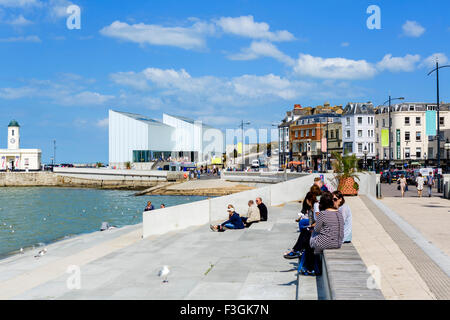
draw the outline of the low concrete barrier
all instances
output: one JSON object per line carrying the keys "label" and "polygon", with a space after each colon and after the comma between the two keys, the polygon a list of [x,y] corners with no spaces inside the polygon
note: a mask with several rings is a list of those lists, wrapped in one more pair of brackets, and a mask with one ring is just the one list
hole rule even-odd
{"label": "low concrete barrier", "polygon": [[[228,204],[234,205],[237,213],[247,213],[248,201],[260,196],[267,207],[280,205],[293,201],[303,200],[318,174],[310,174],[306,176],[280,183],[229,195],[172,207],[145,212],[143,214],[143,237],[160,234],[170,231],[180,230],[189,227],[208,223],[220,220],[226,220],[228,216],[226,209]],[[360,187],[359,194],[376,195],[376,175],[372,173],[359,174],[359,183]],[[325,183],[335,190],[336,186],[333,174],[324,174]],[[365,184],[373,184],[373,186],[368,186]],[[270,207],[268,215],[270,216]],[[191,214],[193,218],[190,219]]]}
{"label": "low concrete barrier", "polygon": [[366,266],[359,255],[357,251],[351,243],[347,244],[343,244],[340,249],[330,250],[324,250],[322,262],[322,275],[321,279],[325,290],[325,299],[330,300],[383,300],[385,299],[380,289],[378,289],[374,280],[368,272]]}

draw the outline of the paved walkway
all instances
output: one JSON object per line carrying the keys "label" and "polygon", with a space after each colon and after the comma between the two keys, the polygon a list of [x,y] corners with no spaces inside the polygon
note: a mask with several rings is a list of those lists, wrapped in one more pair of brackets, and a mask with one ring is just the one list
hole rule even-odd
{"label": "paved walkway", "polygon": [[[248,299],[252,300],[265,299],[276,299],[295,300],[297,287],[296,274],[297,260],[285,260],[281,254],[293,245],[298,236],[296,224],[294,220],[300,207],[297,202],[280,207],[269,207],[269,221],[256,224],[249,229],[227,231],[223,233],[210,232],[208,225],[165,234],[161,236],[141,239],[141,231],[142,225],[138,225],[80,236],[49,245],[47,254],[40,258],[33,258],[37,250],[5,259],[0,261],[0,299],[7,299],[201,299]],[[318,299],[316,277],[300,276],[299,299]],[[74,273],[67,273],[68,268],[73,265],[80,267],[81,289],[69,289],[67,283],[74,279]],[[168,265],[171,271],[168,283],[163,283],[157,275],[163,265]]]}
{"label": "paved walkway", "polygon": [[381,290],[386,299],[436,299],[428,287],[414,267],[408,259],[403,253],[397,244],[386,231],[383,226],[375,217],[364,201],[359,197],[346,197],[346,202],[351,206],[353,222],[353,238],[352,242],[366,265],[367,266],[380,271]]}

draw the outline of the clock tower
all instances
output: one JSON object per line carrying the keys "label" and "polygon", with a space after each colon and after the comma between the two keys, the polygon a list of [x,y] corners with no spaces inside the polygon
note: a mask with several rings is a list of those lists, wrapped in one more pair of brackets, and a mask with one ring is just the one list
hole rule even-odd
{"label": "clock tower", "polygon": [[10,150],[14,150],[19,149],[20,137],[20,127],[17,121],[13,120],[9,123],[8,128],[8,149]]}

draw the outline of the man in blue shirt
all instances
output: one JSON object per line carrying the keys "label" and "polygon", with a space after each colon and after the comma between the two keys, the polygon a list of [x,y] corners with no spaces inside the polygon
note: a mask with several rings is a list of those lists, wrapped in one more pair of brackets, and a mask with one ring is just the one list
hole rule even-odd
{"label": "man in blue shirt", "polygon": [[431,172],[429,172],[427,177],[427,181],[428,191],[429,197],[431,197],[432,189],[432,188],[434,184],[434,179]]}
{"label": "man in blue shirt", "polygon": [[213,231],[222,232],[226,230],[227,229],[244,229],[245,227],[240,216],[235,210],[233,206],[234,205],[229,204],[228,207],[229,219],[221,224],[216,226],[210,225],[211,230]]}

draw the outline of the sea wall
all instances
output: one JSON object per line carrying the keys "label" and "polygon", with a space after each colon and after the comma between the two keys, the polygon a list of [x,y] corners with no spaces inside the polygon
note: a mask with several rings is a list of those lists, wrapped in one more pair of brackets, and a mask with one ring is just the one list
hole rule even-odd
{"label": "sea wall", "polygon": [[[229,195],[172,207],[145,212],[143,214],[143,237],[162,234],[171,231],[179,230],[194,226],[198,226],[222,220],[226,220],[228,217],[226,210],[228,204],[232,204],[238,213],[246,214],[248,200],[261,197],[264,203],[269,206],[274,206],[281,205],[288,202],[302,200],[319,174],[310,174],[299,178],[255,189]],[[376,196],[376,175],[373,173],[366,173],[362,174],[358,174],[359,194]],[[332,189],[336,189],[336,182],[333,174],[324,174],[325,183]]]}
{"label": "sea wall", "polygon": [[139,175],[134,172],[132,173],[125,170],[125,175],[120,172],[115,172],[118,174],[109,174],[105,171],[82,171],[78,172],[73,170],[69,172],[46,172],[42,171],[34,172],[0,172],[0,186],[7,187],[22,187],[37,186],[60,187],[80,187],[93,188],[116,189],[132,189],[132,190],[148,188],[167,181],[170,179],[173,181],[180,180],[183,176],[177,172],[169,172],[154,174],[145,174]]}

